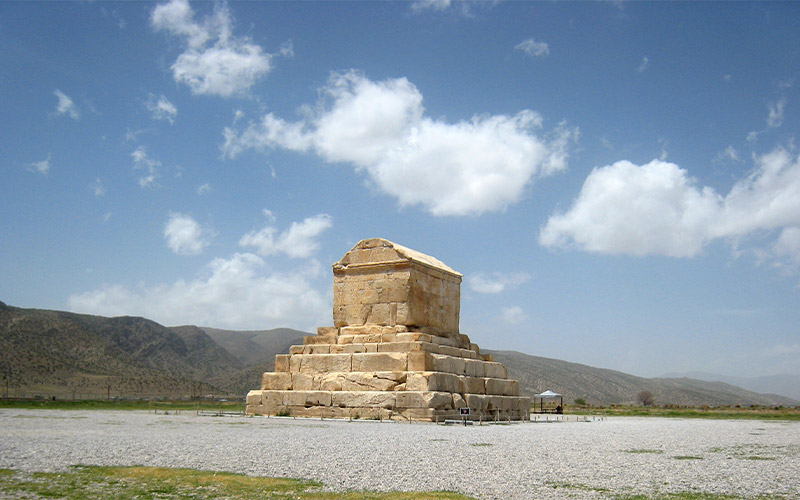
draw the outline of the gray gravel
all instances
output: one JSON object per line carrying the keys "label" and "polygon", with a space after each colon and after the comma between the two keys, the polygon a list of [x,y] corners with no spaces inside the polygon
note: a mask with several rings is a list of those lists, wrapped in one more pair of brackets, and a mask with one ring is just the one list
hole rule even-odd
{"label": "gray gravel", "polygon": [[199,468],[259,475],[317,479],[333,489],[453,490],[484,499],[588,499],[611,498],[619,494],[647,494],[686,491],[732,494],[747,498],[771,494],[791,499],[800,498],[800,422],[726,421],[643,418],[615,418],[591,422],[534,423],[467,427],[429,424],[388,423],[254,417],[199,417],[192,413],[169,415],[124,411],[4,410],[0,412],[0,467],[32,471],[60,470],[74,464],[139,465]]}

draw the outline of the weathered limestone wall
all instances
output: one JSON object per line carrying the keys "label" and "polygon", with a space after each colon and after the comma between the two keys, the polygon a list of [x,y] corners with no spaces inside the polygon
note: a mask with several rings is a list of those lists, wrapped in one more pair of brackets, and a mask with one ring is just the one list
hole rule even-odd
{"label": "weathered limestone wall", "polygon": [[430,332],[442,335],[458,333],[461,275],[431,257],[381,239],[363,240],[334,265],[334,323],[335,327],[369,325],[389,326],[400,325],[417,328],[425,328]]}
{"label": "weathered limestone wall", "polygon": [[260,389],[247,395],[247,413],[254,414],[352,418],[389,418],[433,421],[459,417],[459,408],[470,407],[472,419],[525,419],[531,404],[529,398],[519,396],[519,383],[508,378],[506,367],[481,352],[465,335],[458,333],[461,275],[434,258],[382,239],[362,240],[334,266],[334,327],[319,327],[317,335],[305,337],[303,345],[291,347],[289,354],[276,356],[274,372],[264,373]]}

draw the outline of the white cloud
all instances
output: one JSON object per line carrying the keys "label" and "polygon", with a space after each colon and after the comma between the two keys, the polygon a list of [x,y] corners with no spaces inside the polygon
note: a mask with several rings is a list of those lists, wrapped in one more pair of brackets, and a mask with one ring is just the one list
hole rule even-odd
{"label": "white cloud", "polygon": [[739,154],[735,148],[730,144],[724,151],[719,153],[715,159],[716,162],[730,161],[735,162],[741,162]]}
{"label": "white cloud", "polygon": [[270,113],[241,131],[225,128],[222,152],[231,159],[246,149],[283,148],[301,152],[314,152],[328,162],[350,163],[359,172],[365,173],[376,186],[399,201],[402,206],[419,205],[435,215],[466,215],[501,210],[520,199],[535,177],[550,175],[565,169],[569,146],[577,136],[577,130],[562,125],[543,138],[533,132],[541,128],[542,118],[534,111],[524,110],[514,115],[476,115],[471,120],[450,123],[425,117],[421,92],[405,78],[374,82],[354,70],[346,73],[334,73],[320,93],[325,97],[314,107],[306,107],[306,119],[291,124]]}
{"label": "white cloud", "polygon": [[548,43],[543,42],[536,42],[532,37],[515,46],[515,50],[523,51],[527,55],[533,57],[544,57],[550,54]]}
{"label": "white cloud", "polygon": [[783,122],[784,118],[784,111],[786,104],[786,98],[781,98],[781,99],[768,105],[768,110],[767,125],[771,128],[776,128],[781,126]]}
{"label": "white cloud", "polygon": [[167,121],[171,124],[173,124],[177,115],[178,111],[175,105],[171,102],[163,95],[157,98],[151,93],[146,104],[147,108],[151,113],[154,120],[163,120]]}
{"label": "white cloud", "polygon": [[210,193],[212,190],[211,184],[207,183],[200,186],[196,189],[196,194],[201,196]]}
{"label": "white cloud", "polygon": [[[237,37],[232,34],[233,22],[226,4],[216,4],[214,14],[199,22],[195,21],[194,14],[187,0],[172,0],[168,3],[159,5],[152,11],[151,22],[155,29],[164,30],[176,36],[184,38],[186,46],[184,51],[171,67],[175,81],[189,86],[193,93],[216,95],[228,97],[245,93],[260,78],[268,74],[272,68],[271,60],[273,55],[263,52],[262,48],[245,37]],[[281,55],[291,55],[291,48],[282,47]]]}
{"label": "white cloud", "polygon": [[501,319],[506,323],[514,325],[520,324],[526,321],[529,317],[529,315],[525,313],[521,307],[518,306],[504,307],[501,312]]}
{"label": "white cloud", "polygon": [[164,237],[169,248],[175,253],[179,255],[194,255],[202,253],[204,249],[210,242],[211,233],[207,230],[201,227],[191,216],[178,213],[170,213],[164,228]]}
{"label": "white cloud", "polygon": [[416,11],[429,10],[442,11],[447,9],[451,6],[452,0],[415,0],[411,6],[412,10]]}
{"label": "white cloud", "polygon": [[240,240],[240,245],[255,247],[260,255],[267,256],[282,253],[294,258],[306,258],[314,254],[320,248],[317,239],[322,232],[332,227],[332,218],[326,214],[322,214],[304,219],[302,222],[293,222],[289,228],[279,235],[277,229],[274,225],[275,221],[273,214],[268,211],[264,211],[269,220],[268,225],[258,231],[254,230],[244,235]]}
{"label": "white cloud", "polygon": [[800,227],[796,226],[783,228],[778,238],[774,243],[771,249],[777,267],[784,269],[789,274],[797,274],[800,269]]}
{"label": "white cloud", "polygon": [[73,120],[78,120],[80,116],[79,110],[70,97],[66,95],[58,89],[55,89],[54,94],[58,99],[56,110],[56,113],[60,115],[69,115]]}
{"label": "white cloud", "polygon": [[94,182],[90,184],[90,188],[93,192],[95,196],[100,197],[106,195],[106,190],[100,178],[97,178]]}
{"label": "white cloud", "polygon": [[471,290],[479,293],[494,294],[500,293],[507,289],[518,286],[530,280],[531,276],[526,273],[506,273],[495,272],[491,273],[476,273],[468,276],[466,280]]}
{"label": "white cloud", "polygon": [[465,17],[474,17],[474,9],[491,9],[496,3],[495,1],[475,0],[414,0],[411,4],[411,10],[416,13],[420,13],[426,11],[433,11],[439,13],[447,11],[452,12]]}
{"label": "white cloud", "polygon": [[636,68],[637,73],[642,73],[648,68],[649,64],[649,58],[645,56],[642,60],[638,67]]}
{"label": "white cloud", "polygon": [[800,225],[800,158],[794,157],[781,147],[756,159],[757,167],[749,176],[738,181],[724,198],[710,187],[699,187],[686,171],[674,164],[655,160],[641,167],[625,160],[593,170],[587,178],[576,200],[566,213],[552,215],[540,232],[540,244],[550,247],[576,247],[588,251],[612,254],[649,255],[653,254],[677,257],[691,257],[699,254],[709,242],[722,238],[736,239],[755,233]]}
{"label": "white cloud", "polygon": [[159,175],[159,168],[161,164],[159,161],[151,159],[147,154],[146,148],[144,146],[140,146],[130,154],[134,161],[134,170],[143,170],[144,174],[139,179],[139,184],[142,188],[153,187],[157,187],[156,180]]}
{"label": "white cloud", "polygon": [[50,161],[52,155],[48,154],[47,158],[43,160],[34,162],[28,164],[28,168],[30,171],[44,175],[48,174],[51,166]]}
{"label": "white cloud", "polygon": [[307,330],[330,322],[331,309],[329,298],[311,285],[311,280],[321,273],[321,267],[316,261],[295,271],[279,272],[268,270],[263,259],[251,253],[238,253],[229,259],[218,258],[208,263],[198,277],[190,281],[179,280],[171,284],[143,285],[133,288],[117,285],[106,285],[96,290],[70,296],[68,302],[70,310],[86,313],[110,316],[129,315],[143,316],[167,325],[191,324],[234,329],[262,329],[278,327],[289,327]]}

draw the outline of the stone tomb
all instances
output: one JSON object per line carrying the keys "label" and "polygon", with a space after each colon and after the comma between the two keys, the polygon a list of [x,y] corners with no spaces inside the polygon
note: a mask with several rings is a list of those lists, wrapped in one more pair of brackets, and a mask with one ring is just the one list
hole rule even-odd
{"label": "stone tomb", "polygon": [[303,346],[291,346],[289,355],[276,355],[274,372],[263,373],[261,389],[250,391],[247,396],[247,414],[318,417],[402,419],[432,421],[460,418],[460,408],[469,407],[471,420],[525,419],[528,415],[531,399],[519,396],[519,383],[509,378],[505,367],[480,351],[479,347],[458,331],[461,275],[434,258],[383,239],[368,239],[358,243],[338,262],[333,265],[334,281],[333,327],[319,327],[317,335],[305,337]]}

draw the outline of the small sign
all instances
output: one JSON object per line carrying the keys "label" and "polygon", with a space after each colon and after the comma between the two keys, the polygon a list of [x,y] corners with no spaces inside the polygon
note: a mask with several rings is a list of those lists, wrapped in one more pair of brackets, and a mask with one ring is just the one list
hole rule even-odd
{"label": "small sign", "polygon": [[465,416],[469,416],[470,414],[470,408],[468,407],[461,407],[460,410],[460,415]]}

